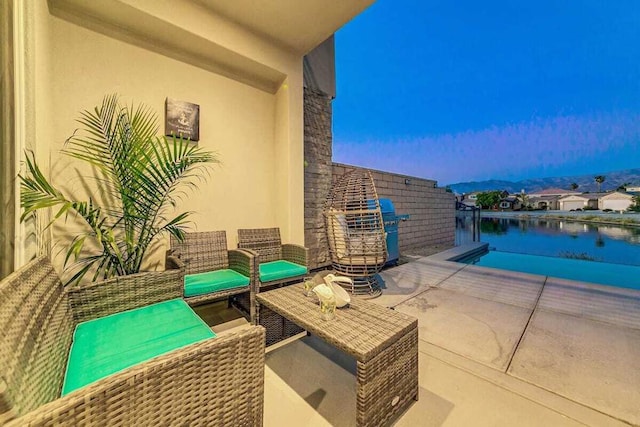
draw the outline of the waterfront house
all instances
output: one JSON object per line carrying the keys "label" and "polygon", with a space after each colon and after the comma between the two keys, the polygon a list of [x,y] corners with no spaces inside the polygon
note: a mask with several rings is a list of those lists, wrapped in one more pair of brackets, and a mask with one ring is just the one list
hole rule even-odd
{"label": "waterfront house", "polygon": [[531,206],[535,209],[560,210],[559,200],[563,197],[580,194],[579,192],[557,188],[550,188],[534,192],[529,194],[530,202]]}
{"label": "waterfront house", "polygon": [[599,193],[585,193],[572,195],[563,197],[558,200],[560,210],[568,211],[572,210],[583,209],[592,210],[603,209],[600,199],[610,194],[610,192],[603,192]]}
{"label": "waterfront house", "polygon": [[477,206],[477,195],[481,193],[482,192],[473,192],[471,193],[464,194],[457,196],[456,195],[456,200],[461,204],[471,208]]}
{"label": "waterfront house", "polygon": [[589,195],[577,194],[569,195],[562,197],[558,200],[559,210],[568,211],[579,209],[583,209],[589,206],[588,204],[590,199]]}
{"label": "waterfront house", "polygon": [[559,210],[559,200],[562,196],[552,195],[545,195],[541,196],[529,195],[529,203],[533,209],[548,210]]}
{"label": "waterfront house", "polygon": [[521,209],[521,205],[520,200],[517,196],[509,195],[501,200],[499,204],[499,208],[505,210],[505,209],[510,210],[516,210]]}
{"label": "waterfront house", "polygon": [[602,210],[609,209],[616,211],[624,211],[628,209],[633,203],[633,195],[625,192],[616,191],[605,195],[599,198],[598,208]]}

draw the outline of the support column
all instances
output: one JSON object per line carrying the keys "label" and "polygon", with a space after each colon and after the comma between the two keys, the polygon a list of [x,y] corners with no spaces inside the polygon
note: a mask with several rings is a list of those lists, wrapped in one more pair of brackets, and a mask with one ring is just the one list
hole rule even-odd
{"label": "support column", "polygon": [[9,0],[0,2],[0,279],[11,273],[14,269],[14,243],[16,214],[15,209],[15,179],[16,175],[15,166],[15,132],[14,128],[15,118],[14,87],[13,22],[13,1]]}

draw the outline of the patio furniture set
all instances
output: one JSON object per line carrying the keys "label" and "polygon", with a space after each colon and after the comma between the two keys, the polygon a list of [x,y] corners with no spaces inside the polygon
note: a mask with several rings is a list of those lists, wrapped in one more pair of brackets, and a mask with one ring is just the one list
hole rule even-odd
{"label": "patio furniture set", "polygon": [[[303,294],[300,285],[282,286],[299,282],[307,273],[307,249],[299,245],[282,244],[278,228],[238,231],[238,250],[228,250],[224,231],[188,233],[182,243],[172,238],[165,271],[135,274],[86,285],[63,286],[47,257],[39,257],[0,282],[0,425],[262,425],[264,397],[264,347],[305,330],[321,338],[357,359],[357,425],[383,425],[400,412],[410,400],[417,399],[417,320],[356,298],[331,321],[321,321],[318,306]],[[189,307],[226,297],[247,315],[252,325],[238,332],[217,336]]]}

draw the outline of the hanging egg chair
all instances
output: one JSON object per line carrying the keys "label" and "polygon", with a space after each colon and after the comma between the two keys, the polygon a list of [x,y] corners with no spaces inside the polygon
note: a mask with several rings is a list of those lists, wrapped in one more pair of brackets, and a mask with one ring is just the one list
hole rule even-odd
{"label": "hanging egg chair", "polygon": [[346,173],[335,180],[324,208],[325,223],[333,269],[338,273],[353,279],[353,284],[339,283],[344,289],[355,295],[374,298],[382,294],[377,274],[385,264],[387,257],[386,238],[383,220],[374,182],[370,171],[357,169]]}

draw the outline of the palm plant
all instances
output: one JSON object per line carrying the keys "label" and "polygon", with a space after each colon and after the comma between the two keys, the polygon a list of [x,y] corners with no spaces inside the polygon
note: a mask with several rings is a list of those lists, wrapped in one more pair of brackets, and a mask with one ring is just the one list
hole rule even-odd
{"label": "palm plant", "polygon": [[595,176],[594,179],[598,186],[598,192],[602,191],[601,190],[601,185],[605,180],[605,176],[599,175],[597,176]]}
{"label": "palm plant", "polygon": [[[66,252],[64,264],[68,269],[70,260],[74,260],[74,273],[69,282],[80,281],[88,271],[95,268],[94,279],[138,273],[144,257],[153,242],[162,235],[171,234],[182,241],[189,212],[183,212],[171,217],[167,217],[176,205],[176,198],[182,186],[193,187],[207,163],[218,163],[213,153],[204,151],[189,141],[179,138],[158,137],[157,117],[148,107],[141,105],[135,108],[120,105],[116,94],[104,98],[101,106],[91,111],[84,111],[77,120],[82,126],[80,133],[72,135],[65,143],[63,154],[87,163],[96,170],[96,187],[103,192],[81,201],[63,193],[46,178],[36,163],[34,153],[26,153],[27,174],[21,177],[21,205],[23,209],[21,221],[39,210],[52,207],[58,209],[49,225],[64,215],[73,214],[82,219],[86,226],[86,231],[74,237]],[[86,253],[85,245],[89,241],[97,242],[101,253]],[[108,200],[107,204],[101,206],[99,200]]]}

